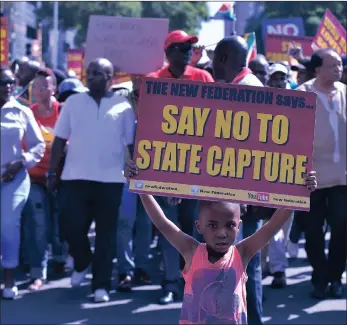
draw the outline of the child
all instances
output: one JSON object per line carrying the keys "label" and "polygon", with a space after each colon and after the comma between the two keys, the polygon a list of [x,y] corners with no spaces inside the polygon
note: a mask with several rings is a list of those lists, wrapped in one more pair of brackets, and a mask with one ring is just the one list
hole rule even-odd
{"label": "child", "polygon": [[[254,234],[233,246],[241,223],[240,218],[240,208],[239,204],[229,202],[199,201],[199,219],[196,223],[197,230],[203,235],[206,244],[202,244],[180,230],[174,223],[167,219],[162,210],[152,195],[139,194],[147,213],[156,227],[180,253],[185,261],[185,267],[183,271],[185,282],[184,296],[180,319],[180,324],[247,324],[246,285],[247,278],[246,271],[248,263],[255,254],[264,247],[272,237],[283,225],[293,212],[283,208],[277,209],[270,221]],[[125,173],[126,178],[130,178],[138,174],[138,169],[133,161],[128,161]],[[306,178],[306,185],[312,192],[317,186],[315,172],[310,172]]]}

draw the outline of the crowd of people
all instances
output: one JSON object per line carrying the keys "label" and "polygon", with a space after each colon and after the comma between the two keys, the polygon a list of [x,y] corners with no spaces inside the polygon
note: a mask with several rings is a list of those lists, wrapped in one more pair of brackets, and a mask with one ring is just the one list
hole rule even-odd
{"label": "crowd of people", "polygon": [[[248,45],[242,37],[235,35],[222,39],[215,49],[211,63],[203,69],[198,67],[199,59],[192,57],[198,38],[181,31],[173,31],[168,35],[164,48],[167,63],[163,68],[148,74],[152,78],[173,78],[308,91],[317,93],[317,104],[313,162],[319,188],[311,194],[311,212],[292,212],[284,216],[283,211],[253,206],[222,205],[177,198],[139,196],[128,191],[128,180],[124,177],[125,161],[131,161],[137,118],[137,107],[142,76],[132,75],[132,89],[119,88],[112,84],[114,69],[110,61],[105,58],[97,58],[87,67],[85,87],[79,80],[65,72],[41,67],[38,62],[25,58],[16,62],[10,67],[0,67],[1,142],[1,249],[4,287],[1,297],[12,300],[19,293],[15,283],[15,271],[20,266],[31,278],[29,290],[38,291],[50,280],[47,270],[49,255],[52,255],[54,274],[62,277],[71,268],[71,285],[75,287],[81,285],[91,270],[94,302],[107,302],[112,284],[113,259],[117,258],[118,281],[116,285],[117,290],[130,292],[133,286],[152,284],[149,270],[150,246],[158,235],[164,271],[160,304],[169,304],[180,299],[179,288],[182,269],[186,284],[191,290],[194,285],[189,268],[208,267],[203,262],[204,248],[198,242],[206,240],[209,262],[216,263],[226,251],[221,249],[222,255],[213,255],[208,248],[214,245],[211,235],[202,225],[202,215],[210,215],[218,212],[226,223],[231,222],[233,232],[223,245],[228,247],[236,241],[242,260],[232,257],[230,266],[239,263],[239,273],[246,264],[248,281],[243,284],[247,293],[247,304],[243,288],[233,288],[240,299],[239,323],[262,324],[262,277],[267,274],[273,275],[272,288],[286,287],[287,251],[293,258],[297,255],[299,239],[305,238],[305,247],[312,270],[313,297],[320,299],[331,297],[343,298],[341,279],[346,267],[346,232],[347,221],[346,150],[346,93],[347,71],[346,56],[340,57],[332,48],[318,50],[309,59],[299,53],[293,66],[286,62],[269,62],[265,56],[259,54],[252,62],[247,63]],[[189,294],[186,293],[181,317],[185,323],[194,323],[198,309],[190,310]],[[95,247],[91,247],[88,232],[95,222]],[[327,229],[331,233],[328,257],[325,253],[325,236]],[[136,166],[129,164],[126,177],[136,172]],[[307,179],[307,186],[313,186],[314,177]],[[255,241],[249,240],[254,233],[260,234]],[[205,318],[213,321],[214,316],[207,313]],[[239,233],[235,230],[239,225],[240,217],[242,221]],[[227,320],[232,312],[224,310]],[[229,300],[226,294],[218,298]],[[207,283],[196,283],[198,287]]]}

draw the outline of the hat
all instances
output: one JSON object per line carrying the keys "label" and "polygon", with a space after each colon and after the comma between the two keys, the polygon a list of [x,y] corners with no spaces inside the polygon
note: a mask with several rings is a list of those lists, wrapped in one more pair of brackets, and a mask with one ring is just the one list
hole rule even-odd
{"label": "hat", "polygon": [[81,81],[75,78],[68,78],[63,81],[62,82],[59,86],[58,92],[61,94],[62,93],[70,91],[72,92],[81,93],[88,91],[88,90],[83,84]]}
{"label": "hat", "polygon": [[167,37],[164,45],[164,49],[166,49],[173,44],[178,43],[192,42],[190,43],[193,44],[194,44],[198,42],[198,37],[196,36],[190,36],[185,32],[181,30],[177,30],[170,32]]}
{"label": "hat", "polygon": [[288,70],[283,64],[277,63],[275,63],[269,67],[269,74],[270,76],[275,73],[278,72],[280,72],[286,75],[287,75],[289,71]]}

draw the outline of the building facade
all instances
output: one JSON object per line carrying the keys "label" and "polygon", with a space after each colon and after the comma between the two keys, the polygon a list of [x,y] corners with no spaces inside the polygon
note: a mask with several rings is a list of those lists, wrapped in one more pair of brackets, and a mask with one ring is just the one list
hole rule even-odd
{"label": "building facade", "polygon": [[7,1],[1,3],[1,7],[2,13],[8,20],[9,25],[8,36],[10,58],[12,59],[16,58],[20,58],[27,55],[31,49],[33,40],[37,39],[37,23],[36,14],[37,2],[21,1],[15,2]]}

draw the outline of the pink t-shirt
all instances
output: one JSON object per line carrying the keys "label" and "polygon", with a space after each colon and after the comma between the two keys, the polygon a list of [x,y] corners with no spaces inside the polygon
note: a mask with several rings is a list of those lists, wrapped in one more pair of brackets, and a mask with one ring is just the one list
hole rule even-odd
{"label": "pink t-shirt", "polygon": [[229,250],[220,260],[213,264],[208,259],[208,254],[206,244],[200,244],[195,252],[189,272],[183,271],[185,282],[184,297],[180,319],[180,324],[247,324],[246,284],[247,276],[243,266],[241,257],[236,247],[232,245]]}

